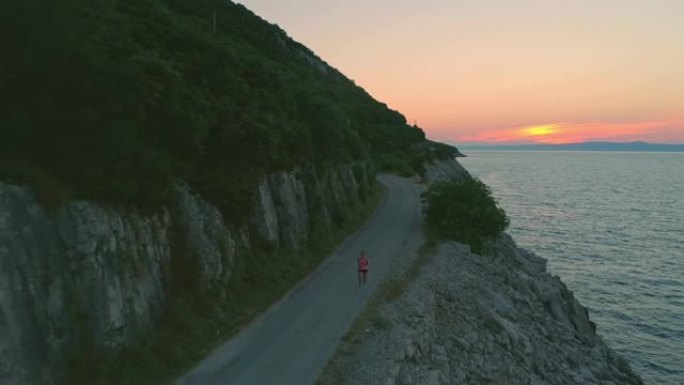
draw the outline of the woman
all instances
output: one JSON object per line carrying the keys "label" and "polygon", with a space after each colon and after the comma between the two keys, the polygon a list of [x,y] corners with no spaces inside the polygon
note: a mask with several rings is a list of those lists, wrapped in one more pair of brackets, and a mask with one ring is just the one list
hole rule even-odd
{"label": "woman", "polygon": [[358,268],[358,274],[359,286],[363,285],[364,288],[366,285],[366,279],[369,265],[369,261],[365,254],[365,251],[361,251],[361,253],[357,260]]}

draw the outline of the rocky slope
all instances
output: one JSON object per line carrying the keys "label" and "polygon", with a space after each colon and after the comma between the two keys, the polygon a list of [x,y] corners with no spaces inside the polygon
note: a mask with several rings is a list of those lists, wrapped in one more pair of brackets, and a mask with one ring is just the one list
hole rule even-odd
{"label": "rocky slope", "polygon": [[[401,297],[390,302],[380,301],[379,308],[367,310],[375,313],[360,335],[351,336],[339,350],[319,379],[319,384],[409,385],[414,384],[518,384],[522,385],[563,384],[642,384],[642,380],[632,371],[628,362],[611,350],[596,333],[596,325],[590,320],[587,309],[579,303],[558,276],[553,276],[546,271],[546,260],[516,246],[512,238],[504,234],[494,242],[488,255],[474,255],[468,246],[455,242],[442,243]],[[457,177],[467,172],[456,160],[436,162],[426,166],[425,181],[432,182]],[[394,272],[388,276],[400,277],[410,267],[415,256],[400,256]]]}
{"label": "rocky slope", "polygon": [[357,201],[374,183],[374,173],[366,163],[340,164],[318,171],[312,168],[269,174],[260,182],[257,200],[248,224],[240,226],[226,222],[220,212],[185,183],[179,181],[174,187],[174,203],[152,214],[141,213],[136,210],[98,205],[87,201],[71,201],[54,210],[46,210],[39,204],[30,188],[0,181],[0,384],[67,384],[67,357],[82,348],[117,349],[126,346],[158,324],[169,300],[170,288],[175,282],[174,267],[182,259],[197,269],[199,280],[196,284],[207,293],[224,294],[236,261],[256,242],[267,242],[297,249],[305,246],[313,228],[329,227],[334,224],[335,212]]}
{"label": "rocky slope", "polygon": [[391,303],[385,303],[379,311],[384,321],[367,330],[356,356],[345,364],[345,384],[376,384],[380,385],[437,384],[642,384],[641,379],[631,371],[629,364],[609,348],[595,332],[595,325],[589,319],[587,311],[560,280],[546,272],[546,261],[516,246],[511,238],[504,235],[497,240],[491,255],[474,255],[466,245],[453,242],[442,244],[403,296]]}
{"label": "rocky slope", "polygon": [[458,178],[463,175],[467,174],[467,170],[458,162],[454,158],[449,160],[442,160],[431,162],[425,165],[425,169],[424,178],[426,182],[430,183],[442,180],[447,180],[453,178]]}

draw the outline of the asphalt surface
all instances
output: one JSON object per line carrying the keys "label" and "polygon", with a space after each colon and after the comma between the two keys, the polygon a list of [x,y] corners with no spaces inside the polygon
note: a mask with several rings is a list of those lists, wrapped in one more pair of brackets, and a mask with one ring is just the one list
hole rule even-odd
{"label": "asphalt surface", "polygon": [[[386,195],[376,211],[361,229],[345,241],[321,266],[276,304],[239,334],[213,352],[176,383],[180,385],[304,385],[313,383],[372,292],[389,269],[394,256],[404,251],[405,241],[419,231],[422,217],[419,194],[422,190],[420,186],[411,180],[382,174],[378,179],[386,188]],[[360,288],[357,283],[356,260],[361,250],[365,250],[370,262],[367,288]]]}

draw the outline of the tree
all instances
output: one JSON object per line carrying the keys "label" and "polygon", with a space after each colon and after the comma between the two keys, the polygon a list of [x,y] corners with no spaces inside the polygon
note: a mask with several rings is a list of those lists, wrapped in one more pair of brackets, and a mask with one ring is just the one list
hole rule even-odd
{"label": "tree", "polygon": [[484,244],[488,239],[492,239],[507,228],[509,224],[509,220],[503,209],[499,207],[496,201],[492,196],[489,187],[478,179],[469,175],[456,179],[452,179],[447,181],[434,183],[422,196],[426,205],[426,225],[430,233],[439,238],[456,240],[468,244],[476,252],[482,252]]}

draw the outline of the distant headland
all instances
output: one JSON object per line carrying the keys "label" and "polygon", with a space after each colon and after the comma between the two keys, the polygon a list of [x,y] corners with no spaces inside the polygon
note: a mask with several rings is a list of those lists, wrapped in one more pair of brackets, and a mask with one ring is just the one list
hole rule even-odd
{"label": "distant headland", "polygon": [[459,145],[459,150],[486,150],[509,151],[617,151],[640,152],[684,152],[684,144],[662,144],[648,143],[640,141],[632,142],[588,142],[561,144],[520,144],[512,145],[494,144],[490,145],[486,144],[477,144],[469,145],[465,144]]}

